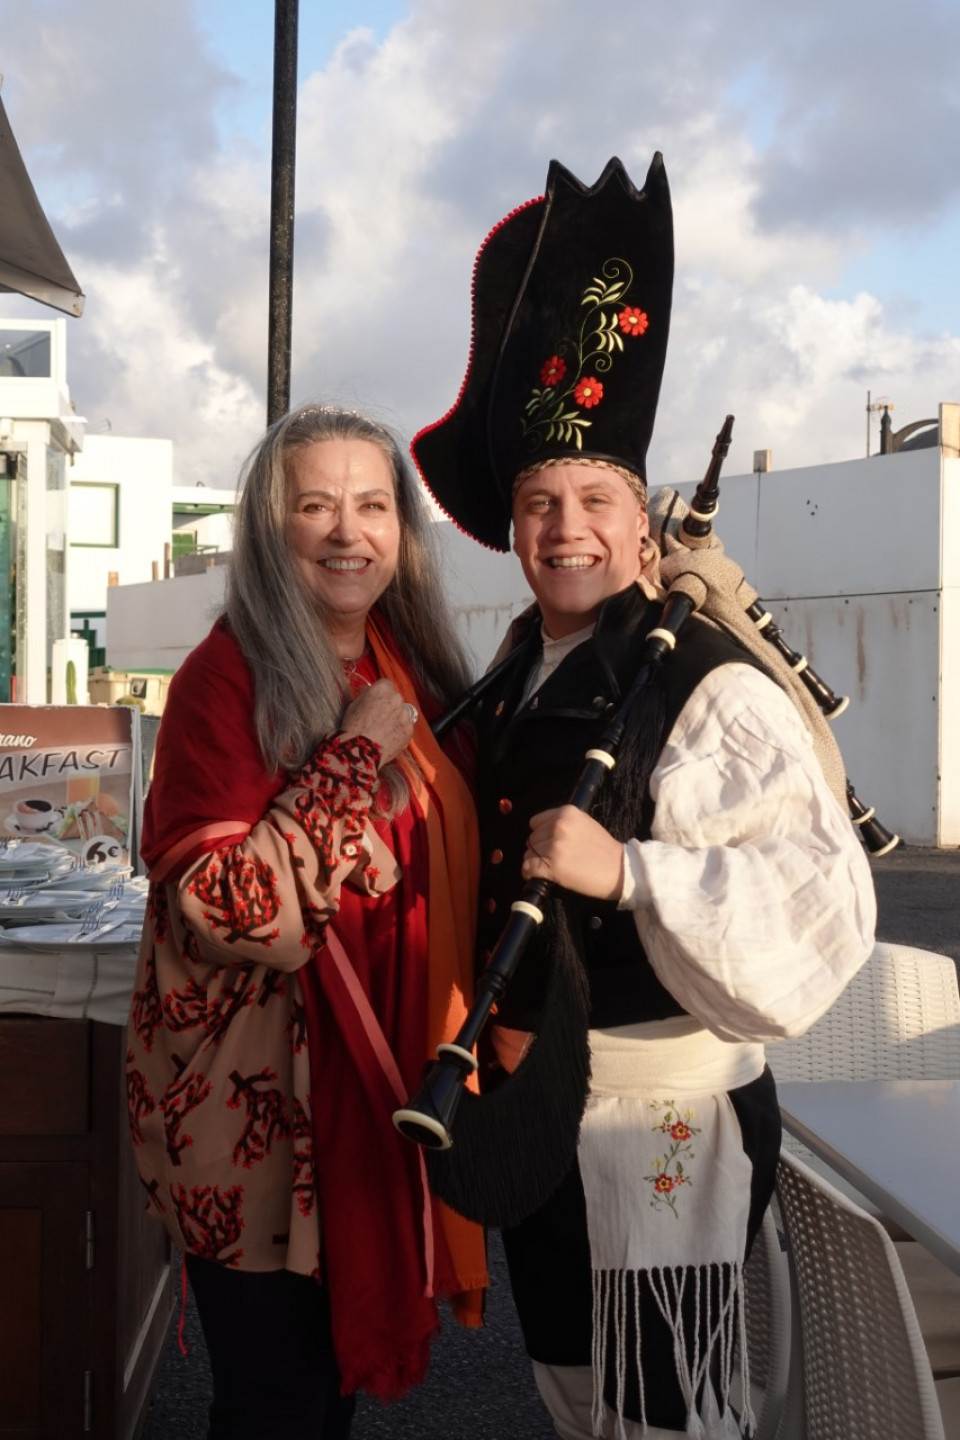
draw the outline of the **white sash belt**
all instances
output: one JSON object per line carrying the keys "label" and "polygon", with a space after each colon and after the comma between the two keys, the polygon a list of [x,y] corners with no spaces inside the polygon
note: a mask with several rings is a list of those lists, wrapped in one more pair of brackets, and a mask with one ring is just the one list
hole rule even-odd
{"label": "white sash belt", "polygon": [[666,1020],[589,1031],[592,1095],[669,1094],[684,1098],[731,1090],[757,1079],[763,1070],[765,1061],[763,1044],[722,1041],[689,1015]]}

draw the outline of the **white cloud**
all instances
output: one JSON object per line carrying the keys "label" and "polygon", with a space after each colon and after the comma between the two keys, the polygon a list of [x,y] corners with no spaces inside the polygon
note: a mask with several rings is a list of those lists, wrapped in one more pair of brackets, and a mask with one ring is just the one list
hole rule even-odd
{"label": "white cloud", "polygon": [[[960,395],[960,338],[947,336],[931,341],[888,326],[877,298],[862,293],[850,301],[828,300],[801,284],[774,298],[761,294],[744,299],[733,287],[720,282],[681,298],[652,457],[656,482],[695,477],[705,468],[713,438],[728,410],[737,415],[727,473],[749,472],[754,449],[772,449],[776,469],[854,458],[865,453],[865,409],[868,389],[896,400],[896,425],[936,415],[938,402]],[[875,428],[872,451],[879,447]]]}
{"label": "white cloud", "polygon": [[[821,0],[787,16],[751,0],[692,3],[684,12],[616,0],[599,9],[563,0],[490,0],[482,7],[418,0],[380,44],[360,23],[302,88],[299,103],[293,401],[320,394],[377,410],[409,433],[443,413],[456,396],[467,357],[470,266],[484,234],[508,209],[540,192],[553,155],[588,182],[618,152],[639,182],[654,148],[663,148],[674,192],[678,264],[671,345],[652,457],[662,481],[699,474],[725,411],[738,414],[731,468],[748,468],[752,449],[772,447],[777,466],[862,454],[866,389],[892,394],[899,424],[929,413],[960,389],[957,337],[926,340],[904,326],[911,283],[921,290],[924,276],[898,276],[895,313],[883,292],[838,294],[863,254],[910,225],[932,227],[959,202],[953,154],[958,63],[946,11],[933,0],[919,0],[909,28],[857,0],[838,11]],[[70,325],[71,387],[79,410],[120,430],[173,437],[179,481],[229,484],[263,424],[266,362],[270,115],[263,115],[262,144],[224,142],[218,118],[244,96],[199,24],[204,0],[37,0],[6,17],[4,100],[41,197],[88,298],[84,320]]]}

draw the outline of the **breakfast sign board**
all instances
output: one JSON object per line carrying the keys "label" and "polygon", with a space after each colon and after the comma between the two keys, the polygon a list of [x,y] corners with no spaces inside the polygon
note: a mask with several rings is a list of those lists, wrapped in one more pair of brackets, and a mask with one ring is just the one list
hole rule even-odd
{"label": "breakfast sign board", "polygon": [[0,842],[17,839],[43,843],[64,849],[86,864],[103,862],[136,863],[142,790],[139,773],[139,710],[129,706],[39,706],[0,704]]}

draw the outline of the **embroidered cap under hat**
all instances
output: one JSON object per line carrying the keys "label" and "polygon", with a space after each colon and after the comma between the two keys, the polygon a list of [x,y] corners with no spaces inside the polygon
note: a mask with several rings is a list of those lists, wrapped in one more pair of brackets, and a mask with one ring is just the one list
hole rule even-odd
{"label": "embroidered cap under hat", "polygon": [[635,187],[619,159],[611,159],[596,184],[587,188],[557,161],[550,162],[545,195],[513,212],[495,227],[481,247],[474,270],[472,343],[468,370],[455,406],[441,420],[419,432],[410,446],[418,469],[440,506],[467,533],[494,550],[509,550],[512,486],[520,471],[544,459],[593,458],[622,465],[646,480],[646,454],[652,434],[667,346],[674,265],[671,201],[662,156],[655,154],[642,191]]}

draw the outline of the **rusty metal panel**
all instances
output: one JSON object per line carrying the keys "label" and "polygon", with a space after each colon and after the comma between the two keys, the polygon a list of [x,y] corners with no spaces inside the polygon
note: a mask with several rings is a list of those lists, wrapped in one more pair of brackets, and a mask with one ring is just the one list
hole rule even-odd
{"label": "rusty metal panel", "polygon": [[937,595],[917,593],[777,601],[769,606],[791,645],[806,654],[811,664],[836,693],[850,695],[851,705],[833,727],[850,776],[863,803],[875,806],[880,820],[908,843],[930,845],[938,844],[938,784],[940,729],[940,601]]}

